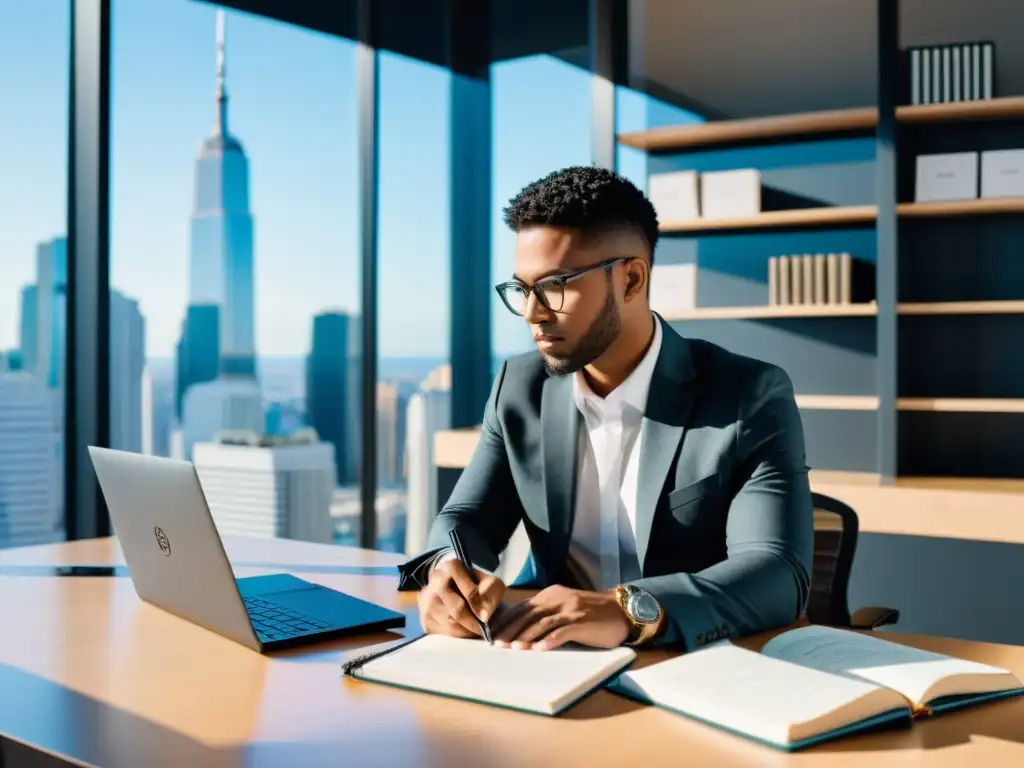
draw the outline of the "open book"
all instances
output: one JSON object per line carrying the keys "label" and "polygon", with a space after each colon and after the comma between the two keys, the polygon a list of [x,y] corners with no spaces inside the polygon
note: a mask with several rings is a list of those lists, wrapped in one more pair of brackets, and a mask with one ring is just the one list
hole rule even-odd
{"label": "open book", "polygon": [[350,677],[544,715],[556,715],[624,670],[636,657],[636,652],[626,647],[607,650],[566,647],[550,651],[517,650],[492,646],[479,639],[464,639],[428,634],[376,653],[354,659],[342,665],[344,673]]}
{"label": "open book", "polygon": [[610,687],[614,691],[782,749],[793,750],[893,721],[910,721],[918,715],[926,715],[986,700],[1024,693],[1021,681],[1008,670],[905,646],[871,635],[821,626],[809,626],[778,634],[757,653],[725,641],[651,666],[625,672]]}

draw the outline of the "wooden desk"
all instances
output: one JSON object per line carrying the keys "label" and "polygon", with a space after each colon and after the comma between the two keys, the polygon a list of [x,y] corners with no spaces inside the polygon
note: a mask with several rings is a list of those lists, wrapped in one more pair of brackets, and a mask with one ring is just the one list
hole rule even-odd
{"label": "wooden desk", "polygon": [[[205,768],[209,766],[447,766],[758,765],[896,766],[926,763],[930,766],[1024,764],[1024,700],[997,703],[919,723],[911,730],[857,737],[789,755],[599,691],[559,718],[545,718],[342,679],[339,665],[351,650],[394,637],[385,635],[262,656],[138,601],[129,578],[59,578],[45,575],[44,564],[123,564],[116,542],[99,540],[0,553],[0,735],[86,765]],[[418,631],[413,594],[397,594],[391,569],[401,557],[330,546],[231,538],[225,543],[239,576],[282,570],[406,611],[410,634]],[[1004,666],[1024,676],[1024,648],[887,633],[894,640]]]}

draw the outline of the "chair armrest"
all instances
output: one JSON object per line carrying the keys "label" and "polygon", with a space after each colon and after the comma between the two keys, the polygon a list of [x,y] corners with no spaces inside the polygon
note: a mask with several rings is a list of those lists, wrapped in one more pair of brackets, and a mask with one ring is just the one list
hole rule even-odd
{"label": "chair armrest", "polygon": [[897,624],[900,615],[898,609],[886,607],[871,606],[860,608],[853,612],[850,622],[850,627],[854,629],[872,629],[887,625]]}

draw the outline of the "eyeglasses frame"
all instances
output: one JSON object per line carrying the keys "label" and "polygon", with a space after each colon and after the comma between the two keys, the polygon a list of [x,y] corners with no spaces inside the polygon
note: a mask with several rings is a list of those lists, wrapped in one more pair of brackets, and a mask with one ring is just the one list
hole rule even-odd
{"label": "eyeglasses frame", "polygon": [[526,293],[528,307],[529,294],[533,294],[542,305],[551,312],[560,312],[562,308],[555,310],[549,305],[543,294],[543,286],[558,284],[564,289],[565,285],[599,269],[608,269],[618,263],[632,260],[638,258],[634,256],[621,256],[607,259],[580,270],[566,274],[549,276],[539,280],[531,286],[528,286],[520,280],[511,280],[496,285],[495,289],[506,308],[516,316],[523,317],[526,312],[521,313],[514,310],[505,296],[504,290],[513,286],[522,288]]}

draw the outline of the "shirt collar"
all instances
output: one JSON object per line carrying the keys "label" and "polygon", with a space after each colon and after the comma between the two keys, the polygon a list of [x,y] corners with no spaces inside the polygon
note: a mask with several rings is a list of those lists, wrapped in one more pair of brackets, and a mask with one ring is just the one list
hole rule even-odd
{"label": "shirt collar", "polygon": [[662,339],[662,328],[658,318],[654,317],[654,335],[651,343],[643,358],[624,381],[604,398],[595,394],[587,382],[582,370],[577,372],[573,378],[573,391],[577,408],[586,415],[588,407],[596,413],[621,412],[630,407],[642,413],[645,411],[651,380],[661,347]]}

